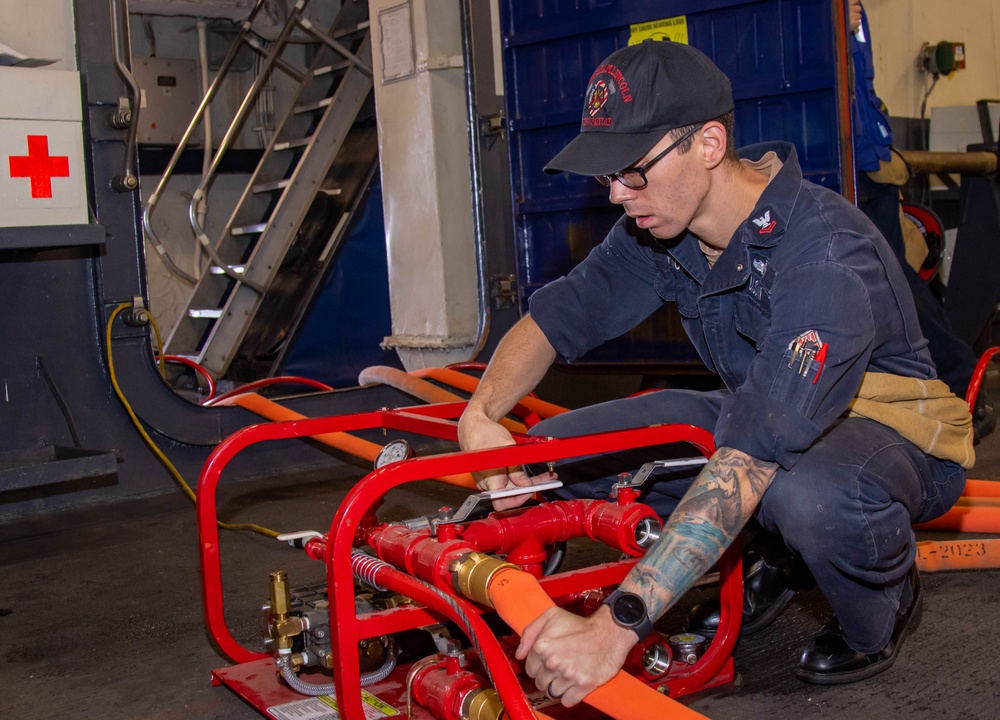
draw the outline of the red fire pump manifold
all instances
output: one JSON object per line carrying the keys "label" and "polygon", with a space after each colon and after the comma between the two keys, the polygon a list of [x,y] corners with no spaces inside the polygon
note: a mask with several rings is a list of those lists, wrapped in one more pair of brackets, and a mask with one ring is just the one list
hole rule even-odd
{"label": "red fire pump manifold", "polygon": [[[692,426],[658,426],[564,439],[515,435],[516,446],[468,453],[450,453],[402,460],[379,467],[356,485],[340,506],[327,534],[308,532],[280,536],[326,566],[326,586],[292,592],[285,572],[270,573],[266,653],[245,648],[232,637],[224,616],[215,493],[224,467],[238,452],[257,442],[379,428],[457,441],[457,418],[465,404],[452,403],[248,427],[230,436],[212,453],[199,480],[197,509],[201,550],[204,611],[210,635],[237,665],[213,671],[214,682],[225,684],[271,718],[341,718],[349,720],[384,717],[444,720],[531,719],[538,717],[633,717],[646,700],[652,717],[702,717],[669,699],[732,680],[732,650],[738,634],[743,599],[739,547],[730,548],[719,564],[722,609],[720,629],[702,654],[696,636],[665,639],[657,633],[636,647],[619,676],[586,698],[588,705],[567,710],[536,690],[514,655],[519,631],[552,602],[582,615],[594,611],[659,535],[660,519],[639,500],[639,487],[653,466],[675,463],[653,463],[619,482],[615,499],[555,501],[480,517],[497,493],[473,494],[460,508],[399,523],[380,523],[375,514],[388,490],[406,483],[505,466],[539,463],[669,443],[688,443],[706,458],[713,450],[711,434]],[[552,572],[549,548],[575,537],[591,537],[622,553],[619,561],[567,572]]]}

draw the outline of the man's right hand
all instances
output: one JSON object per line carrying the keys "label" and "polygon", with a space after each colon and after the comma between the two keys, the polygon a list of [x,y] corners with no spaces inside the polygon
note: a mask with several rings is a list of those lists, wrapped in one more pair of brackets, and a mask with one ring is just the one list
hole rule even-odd
{"label": "man's right hand", "polygon": [[[468,410],[463,415],[459,423],[458,431],[460,447],[465,451],[511,446],[516,443],[507,429],[475,410]],[[535,478],[529,477],[520,465],[473,473],[478,488],[485,491],[498,490],[514,487],[529,487],[535,484]],[[495,500],[493,504],[495,510],[504,510],[519,507],[531,497],[530,492],[521,495]],[[552,472],[542,476],[537,476],[539,482],[557,478]]]}

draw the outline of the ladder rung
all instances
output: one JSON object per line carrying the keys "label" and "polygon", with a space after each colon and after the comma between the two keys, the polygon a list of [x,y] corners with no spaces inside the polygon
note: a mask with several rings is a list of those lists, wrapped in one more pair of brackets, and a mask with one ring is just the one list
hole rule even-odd
{"label": "ladder rung", "polygon": [[313,71],[313,76],[316,77],[333,73],[351,67],[352,63],[346,60],[341,62],[330,65],[328,65],[318,68]]}
{"label": "ladder rung", "polygon": [[282,190],[291,183],[291,179],[282,179],[282,180],[259,184],[253,186],[253,192],[258,193],[272,192],[278,190]]}
{"label": "ladder rung", "polygon": [[[245,265],[231,265],[228,266],[231,271],[237,274],[244,274],[246,267]],[[210,266],[210,273],[214,275],[224,275],[225,273],[222,267],[216,265]]]}
{"label": "ladder rung", "polygon": [[330,98],[325,98],[318,102],[296,106],[294,110],[295,114],[301,114],[326,108],[328,106],[332,103],[333,99],[332,97]]}
{"label": "ladder rung", "polygon": [[188,312],[189,317],[201,319],[217,319],[221,318],[223,311],[222,309],[189,309]]}
{"label": "ladder rung", "polygon": [[309,137],[301,138],[293,140],[276,143],[273,147],[274,151],[282,151],[308,145],[312,140],[311,136]]}
{"label": "ladder rung", "polygon": [[354,26],[338,30],[331,36],[337,39],[349,35],[366,30],[370,27],[370,21],[364,21]]}
{"label": "ladder rung", "polygon": [[260,223],[251,225],[236,227],[231,228],[231,235],[236,236],[255,234],[263,232],[266,227],[266,223]]}

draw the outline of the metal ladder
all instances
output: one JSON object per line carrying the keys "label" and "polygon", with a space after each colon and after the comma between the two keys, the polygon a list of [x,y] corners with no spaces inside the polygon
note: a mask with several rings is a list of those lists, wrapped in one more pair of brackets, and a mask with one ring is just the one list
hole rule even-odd
{"label": "metal ladder", "polygon": [[[269,144],[220,237],[212,242],[197,222],[195,207],[205,196],[222,155],[238,132],[250,103],[251,90],[213,160],[212,167],[192,196],[190,218],[200,242],[215,262],[200,276],[183,314],[166,341],[166,352],[193,359],[219,378],[227,372],[267,296],[276,283],[288,255],[310,215],[328,208],[320,201],[345,193],[331,169],[339,159],[341,168],[352,164],[342,150],[357,150],[358,142],[351,142],[350,133],[372,92],[371,49],[367,2],[345,0],[330,30],[321,32],[302,13],[309,0],[298,0],[277,42],[269,49],[255,88],[264,83],[263,76],[275,66],[300,81],[292,106],[276,129]],[[318,41],[319,47],[308,70],[301,73],[280,57],[292,33],[302,29]],[[320,239],[324,247],[313,259],[314,271],[333,255],[356,203],[347,199],[348,212],[343,213],[330,234]],[[352,195],[361,195],[358,180],[353,180]],[[244,41],[253,47],[257,41],[251,36]],[[371,167],[364,174],[370,180]],[[370,166],[378,158],[368,158]],[[373,129],[368,133],[375,143]]]}

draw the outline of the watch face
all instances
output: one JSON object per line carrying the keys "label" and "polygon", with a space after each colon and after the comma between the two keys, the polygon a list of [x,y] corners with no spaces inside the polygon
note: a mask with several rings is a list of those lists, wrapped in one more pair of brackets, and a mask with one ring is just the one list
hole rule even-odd
{"label": "watch face", "polygon": [[631,626],[636,625],[642,621],[646,614],[646,609],[643,601],[639,596],[629,593],[624,593],[616,598],[612,606],[612,610],[615,617],[622,625]]}

